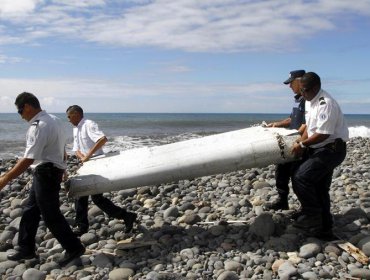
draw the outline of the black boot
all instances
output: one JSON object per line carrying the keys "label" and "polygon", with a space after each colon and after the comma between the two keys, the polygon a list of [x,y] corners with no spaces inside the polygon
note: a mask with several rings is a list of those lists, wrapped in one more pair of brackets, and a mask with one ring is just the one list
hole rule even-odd
{"label": "black boot", "polygon": [[265,208],[268,210],[288,210],[289,208],[288,201],[287,197],[279,196],[276,200],[271,203],[266,205]]}
{"label": "black boot", "polygon": [[81,256],[85,253],[85,247],[81,245],[81,247],[76,249],[77,250],[71,251],[66,251],[64,257],[63,257],[58,261],[57,262],[61,268],[65,266],[73,260],[80,257]]}
{"label": "black boot", "polygon": [[322,218],[321,214],[317,214],[313,213],[314,214],[304,214],[299,217],[293,224],[294,227],[306,230],[310,232],[314,233],[322,231]]}
{"label": "black boot", "polygon": [[134,223],[137,222],[137,214],[132,212],[127,212],[126,210],[122,210],[121,217],[124,220],[126,228],[125,231],[125,233],[130,233],[133,228]]}
{"label": "black boot", "polygon": [[80,236],[86,233],[87,233],[88,229],[88,225],[83,224],[79,224],[73,229],[73,233],[77,236]]}
{"label": "black boot", "polygon": [[331,241],[340,239],[336,236],[334,234],[331,228],[329,229],[323,229],[315,234],[315,238],[316,237],[324,241]]}
{"label": "black boot", "polygon": [[28,259],[32,259],[36,257],[36,256],[35,252],[17,251],[8,255],[7,256],[8,259],[14,261],[20,261]]}
{"label": "black boot", "polygon": [[289,218],[295,221],[295,220],[299,219],[300,216],[304,215],[304,214],[301,209],[297,209],[299,210],[294,210],[289,216]]}

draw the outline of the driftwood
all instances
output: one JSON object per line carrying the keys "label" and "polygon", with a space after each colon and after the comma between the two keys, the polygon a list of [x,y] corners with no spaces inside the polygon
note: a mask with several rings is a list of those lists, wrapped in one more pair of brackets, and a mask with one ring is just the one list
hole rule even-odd
{"label": "driftwood", "polygon": [[195,224],[204,225],[211,225],[215,224],[224,225],[238,223],[249,223],[249,221],[243,220],[222,220],[220,221],[214,221],[202,222],[198,222]]}
{"label": "driftwood", "polygon": [[122,240],[118,242],[117,241],[117,245],[116,250],[126,250],[149,246],[154,245],[158,243],[156,240],[134,240],[133,238],[129,238],[129,239]]}
{"label": "driftwood", "polygon": [[[369,258],[358,248],[349,242],[345,242],[344,240],[344,243],[342,243],[338,242],[337,245],[339,247],[348,253],[353,257],[359,262],[363,264],[368,264],[369,260]],[[356,279],[355,277],[354,279]]]}

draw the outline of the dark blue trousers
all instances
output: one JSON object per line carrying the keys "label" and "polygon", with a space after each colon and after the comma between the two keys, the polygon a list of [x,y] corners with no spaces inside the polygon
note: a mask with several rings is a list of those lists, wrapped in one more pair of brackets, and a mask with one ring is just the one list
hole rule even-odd
{"label": "dark blue trousers", "polygon": [[68,253],[79,249],[82,245],[80,241],[73,233],[68,223],[60,210],[60,204],[59,197],[60,185],[64,171],[55,167],[50,162],[36,167],[33,177],[33,181],[28,200],[23,213],[20,223],[19,230],[18,245],[20,246],[20,250],[27,253],[31,253],[35,252],[35,238],[41,217],[42,217],[47,227],[53,235]]}
{"label": "dark blue trousers", "polygon": [[280,164],[276,165],[275,177],[276,181],[276,187],[280,197],[287,198],[287,197],[289,193],[289,186],[288,186],[291,175],[291,163],[283,163],[285,164]]}
{"label": "dark blue trousers", "polygon": [[[111,201],[107,198],[100,194],[95,195],[91,195],[92,201],[102,210],[110,217],[116,218],[118,219],[122,219],[127,210],[117,206]],[[88,200],[89,196],[85,196],[75,199],[75,206],[76,216],[75,220],[78,227],[82,229],[88,229],[89,225],[88,218]]]}
{"label": "dark blue trousers", "polygon": [[302,213],[308,215],[314,215],[321,214],[323,222],[323,229],[331,229],[333,223],[330,211],[330,197],[329,192],[334,168],[338,166],[344,159],[346,155],[346,146],[345,142],[341,142],[333,147],[326,147],[315,149],[309,149],[307,152],[306,158],[293,174],[292,181],[293,189],[297,196],[302,206]]}
{"label": "dark blue trousers", "polygon": [[280,197],[285,198],[287,198],[289,194],[289,182],[292,176],[295,169],[299,166],[300,162],[301,161],[293,161],[295,162],[290,162],[276,165],[275,176],[276,183],[276,187]]}

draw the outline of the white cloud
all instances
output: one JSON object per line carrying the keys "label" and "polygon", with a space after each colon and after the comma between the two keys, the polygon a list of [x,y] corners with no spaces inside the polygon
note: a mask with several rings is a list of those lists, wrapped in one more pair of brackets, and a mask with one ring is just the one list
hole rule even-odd
{"label": "white cloud", "polygon": [[298,39],[304,39],[318,32],[338,29],[344,15],[356,17],[370,15],[370,1],[366,0],[349,1],[345,0],[330,1],[326,0],[312,1],[269,0],[263,1],[217,0],[208,1],[188,0],[119,1],[85,0],[81,1],[65,0],[44,1],[40,0],[2,0],[0,4],[0,18],[4,16],[13,27],[11,36],[5,29],[0,30],[0,44],[11,43],[16,35],[20,39],[31,41],[40,38],[57,36],[70,39],[81,40],[122,47],[152,46],[167,49],[177,49],[194,52],[270,51],[295,50]]}
{"label": "white cloud", "polygon": [[32,13],[35,9],[37,5],[43,2],[43,0],[1,0],[0,5],[0,19],[3,18],[7,19],[8,18],[23,16]]}
{"label": "white cloud", "polygon": [[16,57],[10,57],[0,54],[0,64],[9,63],[18,63],[24,61],[22,58]]}
{"label": "white cloud", "polygon": [[182,73],[189,72],[192,70],[189,67],[181,65],[172,65],[167,67],[167,71],[175,73]]}
{"label": "white cloud", "polygon": [[79,1],[73,0],[54,0],[53,3],[56,4],[69,6],[74,7],[91,7],[105,5],[105,2],[107,1],[101,0],[77,0]]}
{"label": "white cloud", "polygon": [[0,99],[0,106],[7,109],[8,111],[11,106],[14,106],[14,99],[12,99],[8,96],[1,96]]}
{"label": "white cloud", "polygon": [[[139,85],[107,80],[57,79],[0,79],[0,86],[2,93],[0,105],[0,112],[15,112],[14,101],[17,95],[24,91],[32,92],[39,98],[43,108],[50,112],[64,112],[69,105],[79,104],[91,112],[249,112],[272,113],[290,112],[292,95],[284,84],[276,83],[232,84],[157,84]],[[336,97],[339,103],[343,105],[343,112],[348,113],[354,112],[361,113],[361,109],[352,110],[359,107],[358,100],[349,100],[347,95],[338,94],[338,90],[328,90]],[[368,84],[367,80],[349,81],[360,87]],[[362,108],[370,105],[370,99],[361,99]],[[343,88],[338,82],[338,89]],[[332,85],[337,83],[330,81]]]}
{"label": "white cloud", "polygon": [[[200,108],[199,99],[211,97],[218,106],[224,106],[222,99],[239,100],[247,100],[252,97],[257,100],[266,98],[270,98],[268,93],[286,90],[285,86],[274,84],[255,84],[243,85],[221,84],[172,84],[163,85],[159,84],[143,85],[136,85],[120,82],[101,80],[69,80],[56,79],[52,80],[22,79],[0,79],[0,87],[3,93],[2,100],[8,101],[0,103],[0,112],[12,112],[14,108],[12,104],[18,94],[24,91],[32,92],[39,98],[43,106],[51,111],[64,112],[65,108],[72,104],[84,102],[88,104],[96,110],[109,112],[114,111],[143,111],[148,112],[154,109],[162,112],[168,110],[165,106],[169,106],[173,110],[177,110],[174,104],[178,104],[180,109],[184,104],[189,104],[189,111],[195,111]],[[98,100],[98,103],[92,104]]]}

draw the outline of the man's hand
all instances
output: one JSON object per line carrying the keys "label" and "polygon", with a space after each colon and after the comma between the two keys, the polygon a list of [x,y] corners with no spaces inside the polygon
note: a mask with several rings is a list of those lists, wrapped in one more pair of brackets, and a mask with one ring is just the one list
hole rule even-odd
{"label": "man's hand", "polygon": [[6,173],[0,177],[0,190],[6,186],[9,181],[16,178],[25,171],[26,171],[29,166],[34,162],[34,159],[22,158],[20,159],[19,159],[14,167]]}
{"label": "man's hand", "polygon": [[83,163],[89,160],[89,157],[85,156],[86,157],[81,158],[81,162]]}
{"label": "man's hand", "polygon": [[86,160],[86,156],[87,155],[83,154],[79,149],[75,154],[77,157],[81,162],[82,163],[86,161],[88,160]]}
{"label": "man's hand", "polygon": [[268,122],[267,127],[274,127],[283,128],[287,128],[289,127],[291,123],[291,119],[289,118],[283,120],[272,122],[273,123],[269,123]]}
{"label": "man's hand", "polygon": [[293,146],[291,152],[294,156],[296,158],[298,158],[302,156],[305,148],[302,148],[299,143],[295,142]]}

